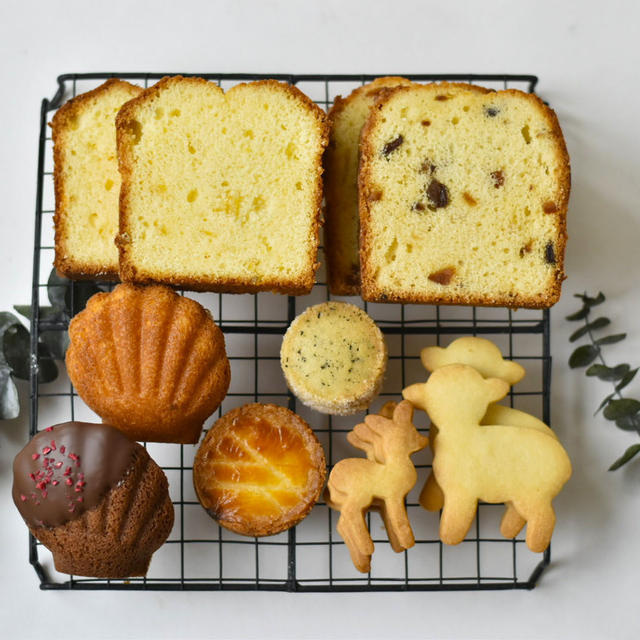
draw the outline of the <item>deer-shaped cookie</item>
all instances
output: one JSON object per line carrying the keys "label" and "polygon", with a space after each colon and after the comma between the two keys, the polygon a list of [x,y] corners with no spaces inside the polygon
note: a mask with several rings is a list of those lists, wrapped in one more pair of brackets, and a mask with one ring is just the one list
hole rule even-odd
{"label": "deer-shaped cookie", "polygon": [[[501,352],[496,345],[487,339],[475,337],[464,337],[456,340],[445,348],[434,346],[424,348],[421,352],[421,360],[424,367],[430,372],[449,364],[465,364],[473,367],[486,378],[491,377],[499,378],[513,386],[525,376],[525,369],[517,363],[503,359]],[[553,431],[540,420],[524,412],[498,404],[491,404],[480,424],[501,424],[536,429],[555,437]],[[428,511],[439,511],[443,505],[443,496],[434,473],[430,472],[419,498],[419,503]],[[514,538],[525,525],[525,521],[517,512],[511,504],[507,504],[500,528],[502,535],[509,539]],[[402,395],[416,407],[424,410],[422,403],[422,384],[415,384],[405,389]],[[430,431],[430,446],[435,453],[437,426],[432,423]]]}
{"label": "deer-shaped cookie", "polygon": [[475,369],[466,365],[452,364],[435,370],[423,387],[423,404],[433,422],[438,425],[437,445],[433,465],[444,499],[439,535],[446,544],[457,544],[463,540],[475,516],[478,500],[493,503],[509,502],[527,522],[526,543],[533,552],[541,552],[549,545],[555,522],[555,515],[551,502],[571,475],[571,464],[565,451],[556,438],[538,430],[506,425],[479,425],[489,405],[502,399],[508,393],[509,383],[497,378],[484,379]]}
{"label": "deer-shaped cookie", "polygon": [[380,510],[393,550],[397,552],[410,548],[415,542],[405,507],[405,497],[416,483],[417,474],[409,455],[428,446],[428,438],[419,434],[412,422],[413,408],[409,402],[403,401],[395,407],[392,418],[372,414],[365,417],[365,422],[357,425],[347,437],[350,443],[366,452],[368,459],[352,458],[342,460],[335,465],[329,476],[326,499],[330,507],[340,511],[337,529],[349,549],[353,563],[358,570],[365,573],[369,571],[374,545],[365,522],[365,514],[370,509]]}

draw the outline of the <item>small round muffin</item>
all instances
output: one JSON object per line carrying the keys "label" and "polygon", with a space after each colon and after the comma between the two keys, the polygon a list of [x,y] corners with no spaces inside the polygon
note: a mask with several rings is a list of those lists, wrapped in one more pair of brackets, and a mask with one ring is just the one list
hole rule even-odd
{"label": "small round muffin", "polygon": [[323,450],[314,433],[303,419],[288,409],[271,404],[254,403],[237,408],[222,416],[213,426],[198,449],[193,466],[194,487],[199,500],[208,513],[222,526],[236,533],[257,537],[277,534],[295,525],[307,515],[319,498],[326,476],[326,464]]}
{"label": "small round muffin", "polygon": [[174,511],[169,495],[167,477],[143,448],[109,425],[74,422],[67,422],[50,427],[36,435],[16,456],[13,466],[13,500],[32,534],[52,552],[56,569],[64,573],[101,578],[120,578],[145,575],[152,555],[165,541],[173,527]]}
{"label": "small round muffin", "polygon": [[158,442],[197,443],[204,421],[216,410],[226,394],[230,381],[230,366],[226,355],[224,337],[207,310],[195,301],[179,295],[170,288],[158,285],[146,287],[120,283],[111,293],[98,293],[89,300],[86,308],[72,319],[69,329],[70,344],[65,358],[68,375],[81,398],[107,423],[121,430],[133,440]]}
{"label": "small round muffin", "polygon": [[337,415],[348,415],[366,409],[380,390],[387,362],[387,349],[383,334],[366,312],[351,304],[333,301],[309,307],[292,322],[284,337],[281,348],[281,364],[287,384],[293,393],[306,405],[322,413]]}

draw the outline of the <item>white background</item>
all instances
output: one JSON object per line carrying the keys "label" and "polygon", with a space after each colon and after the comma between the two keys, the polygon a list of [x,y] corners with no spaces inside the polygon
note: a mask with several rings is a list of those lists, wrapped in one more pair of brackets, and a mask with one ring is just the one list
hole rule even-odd
{"label": "white background", "polygon": [[[10,638],[62,635],[67,637],[172,638],[432,637],[437,638],[623,638],[635,636],[640,629],[638,578],[640,567],[640,461],[612,474],[605,471],[613,459],[638,439],[591,415],[608,387],[566,367],[572,326],[562,318],[577,306],[573,292],[604,290],[614,331],[628,331],[628,340],[607,350],[611,363],[640,364],[640,303],[638,293],[640,230],[640,83],[640,2],[506,2],[499,0],[476,2],[361,1],[285,2],[200,1],[18,2],[3,0],[0,9],[1,162],[0,310],[29,301],[30,290],[39,108],[41,99],[56,92],[55,77],[62,72],[119,71],[397,73],[532,73],[540,75],[538,91],[557,110],[572,160],[573,185],[569,215],[569,241],[563,298],[552,313],[554,372],[552,400],[553,424],[573,458],[575,475],[557,502],[559,520],[553,544],[553,564],[533,592],[357,594],[41,592],[27,560],[27,532],[10,500],[10,464],[27,437],[27,416],[0,425],[0,636]],[[634,380],[628,394],[640,397],[640,382]]]}

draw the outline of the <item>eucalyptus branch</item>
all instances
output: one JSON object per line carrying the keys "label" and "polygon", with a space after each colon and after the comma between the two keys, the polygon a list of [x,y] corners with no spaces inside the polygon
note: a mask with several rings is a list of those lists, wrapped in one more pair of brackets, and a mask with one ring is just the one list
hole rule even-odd
{"label": "eucalyptus branch", "polygon": [[[596,410],[594,416],[603,409],[603,415],[606,419],[614,422],[619,429],[640,433],[640,402],[632,398],[625,398],[621,392],[634,378],[639,368],[631,369],[630,364],[624,363],[611,367],[606,364],[601,347],[623,341],[626,337],[626,333],[612,334],[596,339],[594,332],[611,324],[609,318],[602,316],[590,321],[591,309],[605,302],[605,297],[601,292],[595,297],[591,297],[586,294],[576,294],[576,297],[582,300],[582,309],[566,317],[570,321],[584,320],[584,325],[573,333],[569,339],[571,343],[587,335],[590,342],[576,348],[569,358],[570,368],[588,367],[585,375],[597,377],[601,380],[611,382],[614,386],[613,392],[605,397]],[[640,443],[629,447],[622,456],[612,464],[609,470],[616,470],[628,462],[640,452]],[[593,364],[596,359],[600,361],[600,364]]]}

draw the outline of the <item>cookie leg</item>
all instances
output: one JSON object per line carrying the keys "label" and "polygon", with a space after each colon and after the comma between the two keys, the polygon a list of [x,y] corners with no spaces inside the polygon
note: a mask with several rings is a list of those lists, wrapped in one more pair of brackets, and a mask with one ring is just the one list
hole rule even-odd
{"label": "cookie leg", "polygon": [[444,501],[444,496],[442,490],[437,482],[433,471],[431,471],[421,492],[419,498],[419,502],[422,507],[429,511],[438,511],[442,508]]}
{"label": "cookie leg", "polygon": [[337,530],[344,540],[350,551],[351,557],[354,564],[359,571],[366,572],[369,570],[370,562],[370,557],[374,550],[374,545],[367,529],[362,511],[359,508],[343,508],[337,523]]}
{"label": "cookie leg", "polygon": [[534,552],[542,552],[549,546],[555,523],[555,513],[551,504],[548,504],[533,515],[527,519],[527,524],[526,543],[530,550]]}
{"label": "cookie leg", "polygon": [[460,543],[466,535],[472,523],[476,513],[477,505],[477,497],[458,493],[454,494],[444,491],[444,502],[440,524],[440,538],[446,544],[454,545]]}
{"label": "cookie leg", "polygon": [[512,503],[508,502],[501,522],[500,529],[501,533],[505,538],[510,539],[515,538],[525,525],[526,521],[518,512]]}
{"label": "cookie leg", "polygon": [[382,511],[384,522],[392,547],[396,552],[400,552],[411,547],[415,544],[415,539],[411,528],[403,498],[388,499]]}

